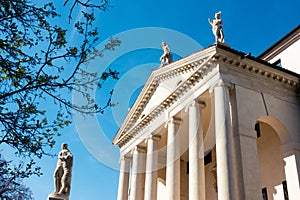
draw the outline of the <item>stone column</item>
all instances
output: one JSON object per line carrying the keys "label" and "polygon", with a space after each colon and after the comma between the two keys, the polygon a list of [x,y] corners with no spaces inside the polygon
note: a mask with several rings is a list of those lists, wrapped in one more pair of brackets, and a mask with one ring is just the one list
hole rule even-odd
{"label": "stone column", "polygon": [[146,159],[145,152],[145,148],[143,148],[138,146],[137,145],[133,151],[133,155],[132,164],[131,175],[130,200],[142,200],[144,196],[145,173],[145,157]]}
{"label": "stone column", "polygon": [[235,184],[234,167],[233,138],[233,134],[231,124],[231,119],[229,101],[229,86],[222,82],[218,82],[213,88],[214,100],[215,124],[216,146],[217,174],[217,181],[218,199],[227,200],[232,200],[237,199],[236,191],[237,193],[237,188]]}
{"label": "stone column", "polygon": [[160,138],[160,136],[151,136],[147,141],[147,149],[146,168],[145,187],[145,200],[156,200],[157,198],[157,188],[158,166],[158,153],[157,151],[158,141]]}
{"label": "stone column", "polygon": [[[189,111],[189,199],[198,200],[205,200],[205,177],[204,156],[204,151],[203,134],[201,118],[201,113],[197,104],[198,103],[195,99],[188,107]],[[201,105],[203,107],[206,105],[202,102]]]}
{"label": "stone column", "polygon": [[174,118],[171,118],[168,122],[168,127],[167,148],[167,153],[166,174],[166,186],[168,194],[168,200],[180,200],[180,169],[179,140],[176,136],[176,129],[175,125]]}
{"label": "stone column", "polygon": [[118,200],[128,200],[128,192],[129,180],[130,162],[130,158],[123,156],[120,160],[120,173],[119,178],[118,195]]}

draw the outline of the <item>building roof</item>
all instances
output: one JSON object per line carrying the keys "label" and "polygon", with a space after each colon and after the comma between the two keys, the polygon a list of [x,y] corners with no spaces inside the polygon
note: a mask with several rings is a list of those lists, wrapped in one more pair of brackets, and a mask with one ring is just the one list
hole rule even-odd
{"label": "building roof", "polygon": [[291,45],[296,41],[300,39],[300,24],[296,27],[286,35],[258,56],[257,58],[269,61],[277,55],[283,51]]}

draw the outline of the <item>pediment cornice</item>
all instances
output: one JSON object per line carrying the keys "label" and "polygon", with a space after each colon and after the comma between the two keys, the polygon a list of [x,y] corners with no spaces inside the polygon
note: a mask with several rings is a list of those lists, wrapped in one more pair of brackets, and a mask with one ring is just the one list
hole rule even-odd
{"label": "pediment cornice", "polygon": [[175,101],[187,87],[191,83],[198,79],[201,75],[208,67],[204,66],[200,71],[200,73],[196,73],[191,77],[177,86],[176,91],[173,91],[159,106],[146,116],[137,124],[136,123],[141,116],[144,109],[147,103],[150,99],[161,82],[165,80],[169,79],[175,76],[179,76],[186,73],[195,72],[198,68],[202,66],[215,54],[215,50],[214,46],[213,46],[206,49],[199,51],[179,60],[168,65],[157,69],[152,72],[140,94],[136,100],[133,106],[130,110],[127,116],[119,129],[118,133],[113,140],[113,144],[119,146],[119,141],[132,138],[131,134],[124,135],[134,127],[134,131],[138,130],[138,127],[143,126],[151,119],[159,114],[164,108],[168,107],[169,103]]}

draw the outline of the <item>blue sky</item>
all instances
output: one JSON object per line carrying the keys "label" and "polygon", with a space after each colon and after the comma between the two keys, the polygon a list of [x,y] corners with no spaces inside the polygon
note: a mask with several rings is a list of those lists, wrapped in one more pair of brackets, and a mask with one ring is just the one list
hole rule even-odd
{"label": "blue sky", "polygon": [[[90,63],[88,67],[99,72],[109,66],[118,70],[121,74],[120,83],[113,81],[106,83],[102,91],[94,91],[97,101],[101,102],[110,88],[115,88],[116,92],[113,98],[117,104],[117,106],[107,110],[104,115],[99,115],[84,119],[79,116],[74,116],[74,123],[63,131],[63,136],[57,138],[57,144],[52,151],[56,153],[60,151],[60,143],[65,142],[69,143],[69,148],[75,157],[71,193],[71,200],[113,200],[117,198],[118,176],[118,148],[112,146],[111,141],[125,116],[128,108],[152,70],[159,66],[159,58],[162,53],[160,46],[160,41],[166,41],[176,55],[174,57],[178,59],[204,47],[214,44],[214,37],[207,19],[214,18],[214,13],[221,10],[224,23],[225,42],[233,48],[257,56],[266,49],[290,31],[300,23],[300,2],[296,0],[288,0],[284,1],[274,0],[259,1],[255,0],[247,1],[229,0],[217,1],[213,0],[205,1],[193,0],[181,1],[177,0],[169,1],[154,0],[150,1],[142,0],[111,0],[113,7],[107,12],[97,15],[97,25],[100,31],[100,46],[104,44],[106,40],[112,36],[118,36],[122,41],[121,47],[114,52],[106,54],[104,58],[98,59]],[[33,177],[26,180],[26,184],[30,187],[36,200],[46,199],[48,194],[54,190],[53,175],[57,158],[45,157],[36,162],[41,165],[44,175],[40,177]],[[151,41],[145,44],[141,41]]]}

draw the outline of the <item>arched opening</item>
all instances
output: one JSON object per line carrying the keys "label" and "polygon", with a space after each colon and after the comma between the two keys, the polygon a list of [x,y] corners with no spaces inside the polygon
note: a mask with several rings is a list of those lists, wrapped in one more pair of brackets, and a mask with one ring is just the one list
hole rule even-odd
{"label": "arched opening", "polygon": [[268,116],[259,118],[255,127],[257,134],[257,145],[259,164],[260,173],[262,188],[263,200],[288,200],[288,195],[287,191],[286,178],[284,168],[285,164],[283,158],[281,149],[281,145],[289,139],[287,132],[285,128],[278,120],[273,117]]}

